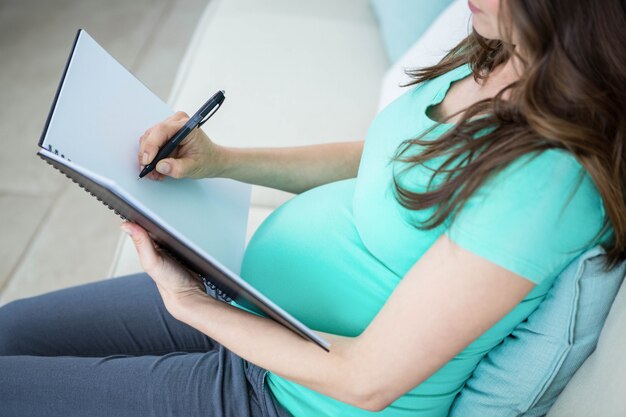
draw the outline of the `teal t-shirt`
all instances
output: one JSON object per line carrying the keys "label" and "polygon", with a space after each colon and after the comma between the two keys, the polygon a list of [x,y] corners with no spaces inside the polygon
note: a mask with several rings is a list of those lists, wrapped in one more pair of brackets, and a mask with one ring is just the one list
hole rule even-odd
{"label": "teal t-shirt", "polygon": [[[468,66],[462,66],[438,78],[414,87],[379,113],[369,128],[357,177],[320,186],[298,195],[275,210],[258,229],[247,247],[242,266],[242,276],[280,306],[312,329],[347,336],[357,336],[367,327],[405,274],[443,233],[460,246],[538,284],[521,303],[437,372],[381,412],[373,413],[343,403],[269,372],[267,378],[268,386],[278,402],[296,417],[359,417],[363,416],[426,417],[446,416],[454,399],[482,357],[505,337],[538,306],[560,271],[577,256],[596,243],[591,241],[601,227],[604,216],[602,201],[591,179],[574,157],[562,150],[549,150],[533,158],[524,156],[482,186],[471,198],[452,224],[448,221],[433,230],[423,231],[414,227],[414,222],[428,218],[434,210],[412,211],[403,208],[396,200],[393,192],[392,175],[397,166],[389,163],[399,144],[407,138],[413,138],[435,124],[426,114],[427,107],[441,101],[452,83],[470,74]],[[401,180],[416,189],[426,186],[431,171],[421,168],[412,170]],[[437,135],[450,126],[441,124],[430,135]]]}

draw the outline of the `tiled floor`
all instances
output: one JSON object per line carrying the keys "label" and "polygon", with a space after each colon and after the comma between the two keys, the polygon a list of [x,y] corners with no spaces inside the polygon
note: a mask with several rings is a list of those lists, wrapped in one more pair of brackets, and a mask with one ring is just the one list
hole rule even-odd
{"label": "tiled floor", "polygon": [[0,304],[19,298],[105,278],[108,272],[118,238],[120,220],[96,201],[36,157],[37,143],[77,28],[84,28],[106,49],[158,95],[166,100],[180,59],[207,0],[0,0],[0,144],[2,151],[0,155]]}

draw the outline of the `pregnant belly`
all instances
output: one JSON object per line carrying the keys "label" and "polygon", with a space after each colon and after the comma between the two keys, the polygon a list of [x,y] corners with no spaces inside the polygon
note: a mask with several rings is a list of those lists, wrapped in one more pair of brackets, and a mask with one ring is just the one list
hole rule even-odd
{"label": "pregnant belly", "polygon": [[298,195],[274,211],[258,229],[247,247],[242,266],[241,276],[282,308],[313,329],[349,336],[355,336],[362,332],[380,309],[400,279],[387,268],[363,246],[353,221],[352,208],[355,180],[351,179],[327,184]]}

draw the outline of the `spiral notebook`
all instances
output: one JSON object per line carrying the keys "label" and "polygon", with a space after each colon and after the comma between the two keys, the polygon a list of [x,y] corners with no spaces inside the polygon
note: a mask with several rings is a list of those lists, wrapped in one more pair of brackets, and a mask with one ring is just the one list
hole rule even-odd
{"label": "spiral notebook", "polygon": [[329,343],[266,297],[239,276],[244,249],[250,197],[250,185],[228,179],[178,180],[167,178],[162,181],[138,180],[140,168],[137,159],[139,138],[145,130],[172,114],[171,109],[111,56],[83,30],[79,30],[77,35],[39,143],[40,148],[37,154],[44,160],[94,196],[121,217],[141,225],[152,235],[159,247],[199,274],[207,284],[215,287],[224,301],[234,300],[239,305],[262,313],[328,351]]}

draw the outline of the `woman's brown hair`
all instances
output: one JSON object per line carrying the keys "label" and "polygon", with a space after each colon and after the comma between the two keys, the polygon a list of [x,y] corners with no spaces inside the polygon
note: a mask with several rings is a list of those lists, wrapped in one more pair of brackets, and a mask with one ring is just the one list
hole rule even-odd
{"label": "woman's brown hair", "polygon": [[[406,72],[414,79],[408,85],[414,85],[437,77],[467,63],[477,81],[487,78],[491,70],[516,55],[523,67],[521,78],[503,89],[495,97],[477,102],[464,110],[463,119],[439,138],[426,140],[423,136],[403,142],[396,152],[395,160],[407,163],[407,169],[420,165],[430,169],[424,163],[432,158],[449,155],[438,169],[434,170],[426,192],[415,192],[406,188],[394,177],[396,197],[405,208],[420,210],[436,206],[434,214],[417,227],[423,230],[435,228],[460,211],[467,200],[480,185],[522,155],[558,148],[571,152],[590,175],[601,196],[607,216],[597,237],[612,231],[610,242],[603,246],[607,253],[605,268],[613,268],[626,256],[626,2],[622,0],[512,0],[502,4],[506,18],[500,18],[501,33],[505,33],[504,40],[490,40],[482,37],[475,31],[452,50],[436,65]],[[430,189],[435,177],[441,175],[444,180],[436,189]],[[508,42],[514,29],[517,47]],[[415,146],[422,148],[418,154],[406,152]],[[504,99],[506,90],[511,94]]]}

